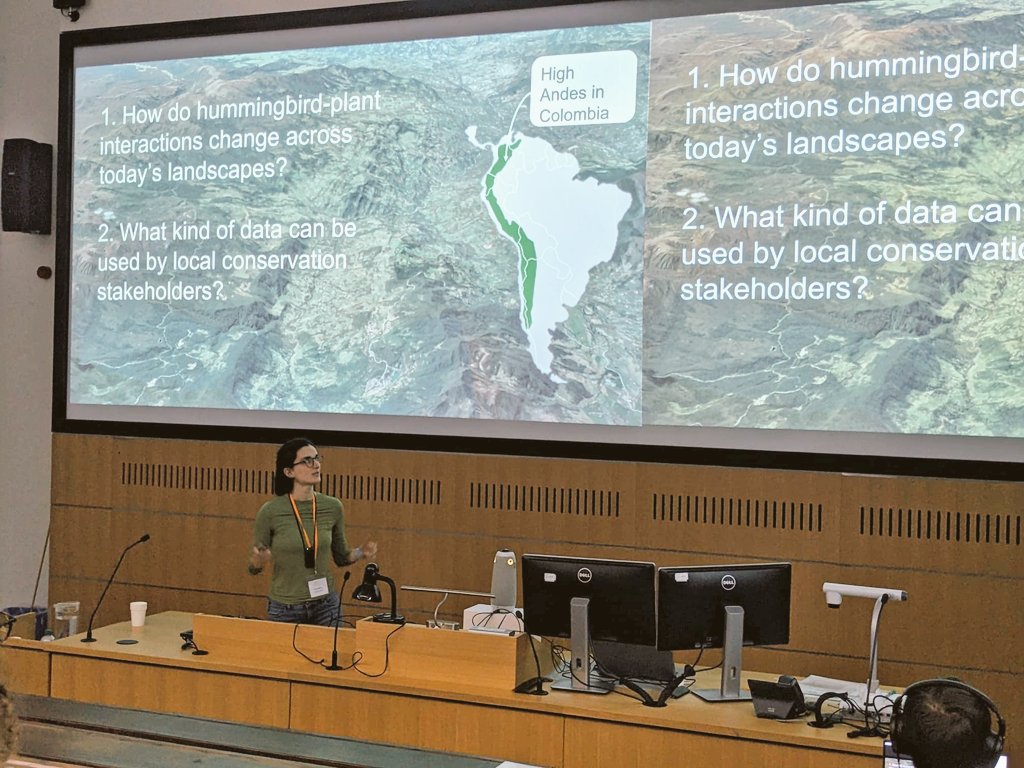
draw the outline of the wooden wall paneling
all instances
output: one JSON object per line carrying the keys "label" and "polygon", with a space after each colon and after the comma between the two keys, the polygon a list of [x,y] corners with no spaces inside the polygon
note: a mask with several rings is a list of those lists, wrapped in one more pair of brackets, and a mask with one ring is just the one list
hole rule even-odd
{"label": "wooden wall paneling", "polygon": [[636,473],[631,465],[607,462],[478,456],[471,458],[464,483],[466,528],[491,534],[491,538],[474,542],[488,556],[475,560],[479,581],[489,590],[494,551],[501,546],[511,548],[520,557],[527,553],[555,554],[573,556],[636,558],[636,510],[631,503]]}
{"label": "wooden wall paneling", "polygon": [[10,691],[23,694],[46,696],[50,694],[50,654],[44,650],[31,647],[16,647],[18,641],[10,638],[4,645],[0,645],[0,679]]}
{"label": "wooden wall paneling", "polygon": [[140,582],[182,589],[235,595],[254,596],[265,595],[269,575],[254,576],[248,573],[247,566],[251,541],[251,522],[227,517],[183,515],[172,513],[149,513],[143,523],[151,533],[152,539],[138,548],[147,548],[148,561],[133,564],[133,572]]}
{"label": "wooden wall paneling", "polygon": [[[51,510],[50,557],[51,570],[61,574],[70,574],[83,579],[99,579],[108,577],[116,562],[116,557],[112,561],[107,556],[111,551],[111,541],[113,526],[113,512],[109,507],[56,505]],[[103,565],[108,559],[110,564]]]}
{"label": "wooden wall paneling", "polygon": [[[852,476],[843,478],[845,503],[841,523],[842,564],[831,581],[907,589],[909,602],[886,606],[882,624],[882,657],[911,664],[927,649],[927,659],[936,668],[1024,668],[1019,643],[1007,653],[1006,646],[973,643],[973,637],[1002,637],[1020,623],[1020,610],[1015,608],[1013,594],[1019,591],[1021,573],[1020,542],[1017,536],[1021,485],[923,478],[887,478]],[[850,612],[843,620],[869,627],[872,600],[847,599],[839,612]],[[859,640],[848,632],[840,634],[835,653],[852,654],[858,642],[865,647],[866,629]]]}
{"label": "wooden wall paneling", "polygon": [[196,515],[154,510],[141,514],[144,528],[153,538],[141,547],[146,547],[144,568],[133,568],[139,579],[151,584],[157,582],[171,588],[186,589],[208,589],[215,583],[210,571],[229,569],[229,565],[235,565],[234,571],[241,571],[244,567],[245,550],[240,546],[224,546],[230,539],[207,521]]}
{"label": "wooden wall paneling", "polygon": [[113,505],[130,507],[137,510],[175,511],[201,515],[212,511],[220,515],[251,519],[261,502],[272,495],[274,448],[246,443],[212,443],[196,441],[155,440],[142,438],[118,438],[111,459],[111,471],[113,475]]}
{"label": "wooden wall paneling", "polygon": [[[451,504],[446,472],[449,462],[440,462],[416,453],[325,447],[319,450],[324,456],[322,492],[339,497],[345,506],[346,536],[351,547],[359,546],[369,540],[378,542],[379,552],[376,558],[383,574],[402,584],[454,586],[467,577],[458,571],[458,558],[438,548],[437,537],[455,529],[457,516]],[[348,616],[369,615],[389,608],[390,594],[382,584],[384,607],[354,604],[350,593],[362,578],[364,562],[351,567],[352,578],[343,596]],[[399,593],[398,599],[400,610],[411,619],[421,621],[432,613],[434,603],[430,603],[430,614],[426,610],[430,598]]]}
{"label": "wooden wall paneling", "polygon": [[537,550],[531,542],[543,542],[545,553],[557,553],[564,550],[564,545],[582,541],[596,545],[616,546],[621,542],[633,543],[635,514],[630,504],[634,482],[632,468],[628,465],[600,462],[515,458],[505,466],[501,457],[475,457],[467,474],[464,490],[466,505],[466,525],[484,529],[502,538],[503,543],[518,553]]}
{"label": "wooden wall paneling", "polygon": [[[412,530],[452,530],[452,512],[446,501],[446,488],[435,463],[423,461],[419,454],[360,449],[345,449],[317,446],[324,458],[321,491],[341,499],[345,510],[346,535],[351,546],[358,546],[369,540],[376,541],[380,547],[378,558],[382,572],[394,578],[396,563],[396,542],[401,539],[403,533]],[[358,566],[352,577],[361,576],[362,568]]]}
{"label": "wooden wall paneling", "polygon": [[[454,513],[452,509],[430,504],[393,503],[391,512],[380,508],[388,503],[344,500],[346,507],[346,532],[350,545],[357,546],[368,540],[375,540],[380,548],[376,559],[382,571],[397,582],[425,586],[445,586],[471,589],[464,568],[472,565],[472,549],[477,538],[486,535],[486,530],[470,534],[459,532],[453,523]],[[362,577],[361,563],[352,575]],[[394,517],[405,518],[403,524],[395,524]]]}
{"label": "wooden wall paneling", "polygon": [[[449,533],[457,529],[458,516],[451,500],[448,469],[456,462],[427,462],[421,455],[399,452],[393,453],[350,449],[342,453],[340,466],[330,459],[339,449],[323,449],[327,460],[322,490],[341,499],[346,511],[346,533],[350,546],[359,546],[369,540],[376,541],[380,549],[376,558],[382,573],[395,581],[397,586],[408,584],[480,590],[471,586],[473,577],[465,572],[465,564],[472,566],[464,535],[453,542]],[[388,588],[382,585],[383,606],[356,604],[351,599],[351,592],[363,577],[364,562],[351,567],[352,578],[344,596],[347,614],[354,617],[368,615],[390,608]],[[399,591],[398,609],[411,620],[422,622],[433,613],[433,607],[439,598]]]}
{"label": "wooden wall paneling", "polygon": [[[788,644],[771,651],[745,649],[745,666],[749,669],[777,669],[792,674],[826,674],[822,657],[834,654],[842,627],[838,617],[826,607],[821,585],[831,574],[833,567],[824,563],[793,560],[790,616],[790,640]],[[780,661],[769,666],[756,662],[759,656],[763,658],[779,657]]]}
{"label": "wooden wall paneling", "polygon": [[[262,595],[256,596],[243,596],[164,587],[155,584],[135,585],[126,585],[114,582],[96,618],[94,626],[98,627],[128,619],[128,602],[135,599],[145,599],[149,604],[148,614],[170,610],[197,612],[261,619],[266,617],[266,597]],[[102,585],[91,581],[86,582],[75,578],[53,576],[50,582],[50,598],[52,603],[64,600],[78,600],[82,603],[78,630],[85,633],[89,615],[94,607]]]}
{"label": "wooden wall paneling", "polygon": [[[399,589],[398,600],[399,611],[409,619],[421,623],[433,617],[434,609],[443,598],[441,594],[419,593],[400,589],[403,584],[431,588],[446,588],[489,593],[494,554],[501,545],[501,540],[486,536],[408,530],[393,531],[388,539],[380,541],[381,553],[377,559],[384,573],[395,580]],[[489,598],[451,595],[444,603],[437,616],[461,622],[463,609],[478,603],[490,603]],[[390,608],[387,588],[382,585],[383,607],[353,604],[352,614],[364,614]],[[349,603],[351,591],[362,577],[363,569],[361,563],[353,568],[353,578],[344,597]]]}
{"label": "wooden wall paneling", "polygon": [[483,531],[476,535],[410,529],[395,532],[391,540],[380,542],[382,550],[387,545],[387,553],[381,552],[380,563],[387,562],[394,572],[401,575],[399,583],[430,587],[443,587],[485,592],[490,590],[494,556],[499,547],[506,545],[506,540]]}
{"label": "wooden wall paneling", "polygon": [[191,554],[189,560],[194,574],[183,573],[185,584],[212,592],[262,597],[266,595],[269,578],[269,568],[262,574],[254,575],[247,572],[252,544],[252,521],[231,518],[203,517],[193,523],[194,537],[182,543]]}
{"label": "wooden wall paneling", "polygon": [[[168,577],[166,565],[171,558],[178,554],[164,529],[175,531],[176,526],[165,524],[166,515],[154,516],[136,508],[115,507],[109,517],[110,524],[105,545],[106,552],[93,569],[100,579],[106,582],[125,548],[139,540],[143,534],[150,533],[150,539],[133,547],[125,556],[116,574],[117,581],[123,583],[147,583]],[[154,529],[153,523],[161,527]]]}
{"label": "wooden wall paneling", "polygon": [[52,467],[51,484],[51,498],[53,504],[101,506],[110,506],[111,492],[111,476],[108,470],[114,439],[110,436],[53,434],[51,446]]}
{"label": "wooden wall paneling", "polygon": [[843,479],[845,499],[843,541],[844,562],[885,565],[900,568],[923,568],[933,571],[973,574],[982,573],[1019,579],[1024,575],[1020,557],[1024,516],[1024,484],[990,483],[919,478],[908,479],[849,477]]}
{"label": "wooden wall paneling", "polygon": [[[51,538],[51,570],[55,575],[73,578],[81,583],[79,594],[66,598],[83,601],[83,610],[95,603],[125,548],[147,531],[147,524],[153,521],[144,513],[133,509],[90,506],[56,506],[52,511]],[[115,583],[146,583],[164,578],[169,572],[166,564],[171,554],[166,537],[154,528],[151,540],[135,547],[126,555],[118,570]],[[170,525],[162,527],[173,532],[178,527]]]}
{"label": "wooden wall paneling", "polygon": [[297,730],[322,733],[375,742],[443,751],[558,768],[562,762],[563,720],[561,716],[448,701],[419,699],[368,691],[295,683],[292,687],[292,706],[291,727]]}
{"label": "wooden wall paneling", "polygon": [[144,595],[151,606],[157,606],[156,611],[151,608],[151,612],[172,611],[198,612],[235,617],[264,619],[266,615],[266,596],[245,596],[227,593],[165,588],[155,585],[145,585],[137,594]]}
{"label": "wooden wall paneling", "polygon": [[697,553],[716,556],[711,562],[731,562],[738,558],[758,560],[828,560],[835,550],[839,487],[829,476],[785,471],[753,470],[682,466],[645,465],[638,468],[637,503],[644,510],[641,540],[650,547],[664,550],[675,555]]}
{"label": "wooden wall paneling", "polygon": [[[936,669],[976,668],[1003,671],[1024,669],[1024,650],[1019,643],[976,642],[975,638],[1008,638],[1019,632],[1020,613],[1019,590],[1009,583],[1001,584],[988,577],[909,570],[895,571],[886,568],[844,568],[844,577],[854,584],[905,589],[909,595],[906,602],[891,602],[884,608],[881,621],[880,650],[882,658],[910,663],[927,660]],[[839,655],[866,656],[874,600],[846,597],[839,609],[827,609],[822,596],[820,613],[829,612],[840,625],[838,638],[831,650]]]}
{"label": "wooden wall paneling", "polygon": [[[183,610],[190,613],[201,609],[207,612],[229,615],[265,615],[265,598],[251,605],[238,597],[217,595],[195,591],[185,591],[153,584],[133,582],[125,583],[115,580],[111,585],[95,617],[94,628],[129,620],[129,602],[142,599],[148,603],[147,613],[151,615],[170,610]],[[81,604],[78,629],[82,634],[86,631],[90,615],[95,608],[103,584],[89,580],[82,580],[71,577],[53,577],[50,586],[50,603],[66,600],[78,600]]]}
{"label": "wooden wall paneling", "polygon": [[[386,512],[386,517],[381,522],[391,526],[406,526],[418,523],[426,513],[433,520],[436,527],[442,527],[450,500],[445,481],[450,462],[447,457],[440,459],[436,455],[413,452],[316,446],[323,457],[321,492],[335,496],[345,502],[347,523],[371,526],[377,522],[377,513]],[[268,466],[273,466],[274,446],[267,449]],[[269,491],[264,498],[268,498],[273,494]]]}
{"label": "wooden wall paneling", "polygon": [[95,658],[54,654],[52,662],[51,695],[78,701],[151,711],[172,713],[287,729],[289,722],[289,684],[284,681],[237,675],[141,664],[128,664]]}
{"label": "wooden wall paneling", "polygon": [[139,575],[140,563],[128,577],[144,583],[176,587],[185,592],[198,591],[206,596],[187,607],[175,601],[175,609],[214,610],[214,606],[225,603],[246,604],[232,612],[249,613],[262,602],[266,587],[249,575],[245,568],[250,544],[252,520],[260,504],[271,495],[274,449],[254,444],[221,444],[123,438],[118,441],[111,468],[115,478],[115,505],[139,513],[142,526],[154,537],[143,547],[152,548],[147,564],[148,576]]}
{"label": "wooden wall paneling", "polygon": [[[80,601],[79,625],[83,632],[89,617],[117,560],[123,545],[115,553],[111,543],[115,515],[109,507],[87,506],[58,506],[51,509],[50,561],[50,577],[48,593],[51,608],[56,601]],[[104,621],[101,615],[96,621]]]}

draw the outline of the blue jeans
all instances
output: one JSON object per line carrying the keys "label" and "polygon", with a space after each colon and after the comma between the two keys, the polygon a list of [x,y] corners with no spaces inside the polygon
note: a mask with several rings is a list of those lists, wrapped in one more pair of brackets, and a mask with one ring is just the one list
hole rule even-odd
{"label": "blue jeans", "polygon": [[312,624],[326,626],[333,626],[335,621],[340,619],[341,608],[339,596],[335,591],[321,597],[294,604],[287,604],[268,599],[267,620],[289,623]]}

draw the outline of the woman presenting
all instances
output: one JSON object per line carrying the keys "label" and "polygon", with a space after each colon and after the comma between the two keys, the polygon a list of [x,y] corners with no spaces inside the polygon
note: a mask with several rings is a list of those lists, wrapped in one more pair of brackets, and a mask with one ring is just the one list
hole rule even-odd
{"label": "woman presenting", "polygon": [[294,438],[278,448],[274,484],[275,497],[262,506],[256,516],[249,570],[253,575],[261,573],[266,565],[272,563],[272,577],[268,600],[267,619],[280,622],[331,625],[340,617],[340,599],[335,589],[331,564],[345,566],[376,555],[377,545],[372,541],[350,550],[345,536],[343,507],[339,499],[315,492],[313,487],[321,482],[321,459],[314,445],[306,438]]}

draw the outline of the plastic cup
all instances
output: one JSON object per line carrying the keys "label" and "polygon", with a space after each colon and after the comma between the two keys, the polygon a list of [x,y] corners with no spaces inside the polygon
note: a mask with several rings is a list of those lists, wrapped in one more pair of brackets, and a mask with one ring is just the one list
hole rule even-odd
{"label": "plastic cup", "polygon": [[131,627],[143,627],[145,623],[146,614],[148,603],[143,601],[135,601],[130,603],[131,623]]}
{"label": "plastic cup", "polygon": [[54,604],[54,624],[58,638],[76,634],[80,607],[80,601],[63,601]]}

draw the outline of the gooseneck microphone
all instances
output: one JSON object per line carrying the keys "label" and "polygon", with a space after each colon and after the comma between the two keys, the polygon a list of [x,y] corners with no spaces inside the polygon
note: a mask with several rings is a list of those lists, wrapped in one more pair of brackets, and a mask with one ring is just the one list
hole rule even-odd
{"label": "gooseneck microphone", "polygon": [[338,591],[339,595],[339,604],[338,611],[334,619],[334,631],[333,646],[331,658],[331,664],[325,667],[326,670],[337,671],[343,669],[338,664],[338,653],[337,649],[338,633],[342,613],[341,606],[341,597],[344,593],[344,588],[351,576],[350,571],[345,571],[341,585]]}
{"label": "gooseneck microphone", "polygon": [[81,641],[87,643],[96,641],[92,634],[94,618],[121,564],[128,551],[139,544],[146,542],[150,539],[150,535],[147,533],[134,542],[128,545],[122,552],[99,598],[89,619],[87,634]]}

